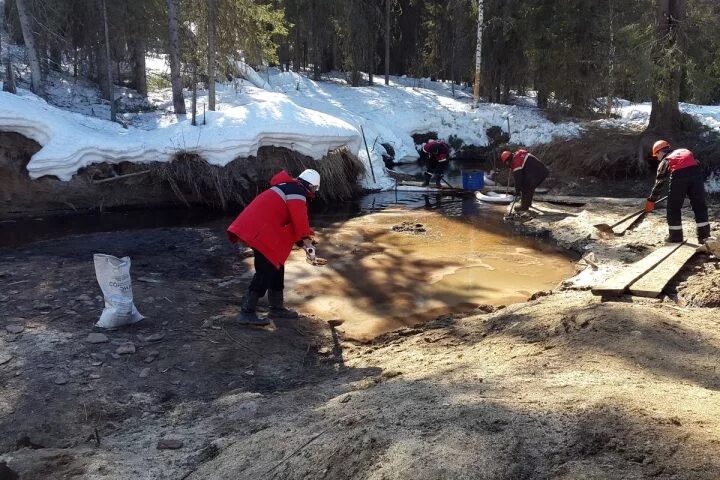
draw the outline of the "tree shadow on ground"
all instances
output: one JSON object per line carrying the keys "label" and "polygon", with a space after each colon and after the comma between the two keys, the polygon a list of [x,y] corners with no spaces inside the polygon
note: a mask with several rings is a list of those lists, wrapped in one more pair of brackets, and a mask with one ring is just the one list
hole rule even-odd
{"label": "tree shadow on ground", "polygon": [[446,478],[527,479],[538,478],[638,479],[651,478],[713,479],[720,465],[709,452],[714,448],[709,438],[689,438],[680,424],[604,398],[569,408],[550,399],[527,402],[518,401],[506,392],[501,399],[485,385],[474,383],[449,383],[444,376],[412,381],[396,378],[366,389],[331,398],[325,404],[290,420],[284,419],[253,435],[242,438],[215,459],[199,467],[190,479],[253,478],[315,479],[387,478],[420,480]]}

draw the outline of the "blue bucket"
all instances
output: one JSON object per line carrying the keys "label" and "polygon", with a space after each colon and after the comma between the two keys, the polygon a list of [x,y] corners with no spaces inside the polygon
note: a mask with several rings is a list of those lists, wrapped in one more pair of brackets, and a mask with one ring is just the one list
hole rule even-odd
{"label": "blue bucket", "polygon": [[464,190],[468,190],[473,191],[481,190],[484,186],[484,171],[480,170],[474,170],[470,171],[462,171],[462,185]]}

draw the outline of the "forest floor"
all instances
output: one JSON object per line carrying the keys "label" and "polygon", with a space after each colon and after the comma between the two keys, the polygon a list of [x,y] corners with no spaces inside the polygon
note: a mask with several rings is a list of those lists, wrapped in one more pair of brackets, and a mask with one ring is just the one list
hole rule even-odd
{"label": "forest floor", "polygon": [[[24,480],[59,478],[107,479],[344,478],[388,479],[489,478],[632,478],[715,479],[720,468],[716,453],[720,447],[720,261],[700,253],[677,275],[664,298],[603,301],[587,291],[589,286],[661,244],[665,229],[662,211],[652,215],[625,237],[601,238],[591,225],[619,218],[634,206],[587,205],[579,208],[540,204],[534,217],[515,224],[519,233],[547,237],[562,247],[591,257],[597,271],[585,261],[578,262],[576,276],[508,307],[484,305],[473,311],[445,314],[422,325],[401,329],[361,344],[347,339],[330,319],[305,316],[296,321],[277,321],[268,329],[243,328],[233,322],[249,272],[219,232],[203,228],[176,228],[71,237],[0,251],[0,458]],[[104,332],[88,328],[102,304],[87,252],[120,251],[133,258],[134,289],[148,319],[130,327]],[[716,205],[710,218],[719,218]]]}

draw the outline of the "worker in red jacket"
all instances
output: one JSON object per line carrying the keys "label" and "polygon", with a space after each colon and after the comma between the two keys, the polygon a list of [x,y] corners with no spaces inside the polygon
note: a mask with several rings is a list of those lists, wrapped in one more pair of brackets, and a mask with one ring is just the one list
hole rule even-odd
{"label": "worker in red jacket", "polygon": [[514,180],[515,192],[516,197],[520,195],[521,201],[520,207],[515,209],[517,211],[528,211],[532,205],[534,194],[537,188],[547,177],[549,172],[546,166],[536,157],[524,149],[520,149],[514,153],[507,151],[502,152],[500,159],[502,163],[508,166],[512,172]]}
{"label": "worker in red jacket", "polygon": [[669,183],[669,188],[667,206],[667,220],[669,231],[666,241],[672,243],[679,243],[683,241],[683,233],[681,217],[681,211],[686,197],[688,197],[695,216],[697,231],[697,236],[699,243],[704,244],[710,235],[710,228],[704,183],[704,175],[701,167],[691,151],[686,149],[672,149],[671,145],[665,140],[659,140],[653,145],[652,154],[660,161],[656,176],[656,181],[651,193],[645,204],[645,211],[649,213],[654,210],[655,203],[665,185]]}
{"label": "worker in red jacket", "polygon": [[240,323],[265,326],[271,322],[266,318],[260,319],[255,312],[258,301],[267,291],[271,318],[298,318],[298,313],[284,307],[283,291],[284,287],[284,265],[294,244],[302,245],[309,260],[314,261],[316,257],[312,241],[313,230],[309,226],[307,201],[315,197],[320,185],[320,175],[316,170],[306,169],[295,179],[284,170],[275,175],[270,182],[271,187],[255,198],[240,214],[227,229],[228,238],[234,243],[242,242],[253,249],[255,273],[241,307]]}
{"label": "worker in red jacket", "polygon": [[438,140],[429,140],[422,148],[423,152],[428,156],[427,168],[425,174],[425,179],[422,186],[428,186],[434,176],[437,187],[441,187],[441,181],[447,169],[449,162],[450,147],[445,142]]}

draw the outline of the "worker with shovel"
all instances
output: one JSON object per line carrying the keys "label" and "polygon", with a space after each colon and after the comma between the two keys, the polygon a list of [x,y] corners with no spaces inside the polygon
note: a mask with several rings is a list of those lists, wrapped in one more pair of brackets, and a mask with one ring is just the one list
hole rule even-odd
{"label": "worker with shovel", "polygon": [[447,143],[439,140],[430,140],[423,146],[422,150],[428,157],[428,162],[424,181],[422,186],[427,187],[434,176],[437,188],[441,188],[441,182],[449,164],[449,160],[450,148]]}
{"label": "worker with shovel", "polygon": [[651,193],[645,204],[645,211],[650,212],[654,210],[656,201],[665,185],[669,183],[669,188],[667,206],[667,220],[669,231],[666,241],[670,243],[679,243],[683,241],[683,234],[681,216],[681,211],[686,197],[688,197],[695,216],[698,242],[702,244],[710,237],[710,228],[702,168],[690,150],[684,149],[673,149],[667,141],[659,140],[653,144],[652,153],[660,162],[657,170],[656,181]]}
{"label": "worker with shovel", "polygon": [[239,322],[245,324],[262,326],[271,323],[268,318],[258,318],[256,311],[257,301],[267,293],[270,307],[269,318],[298,318],[297,312],[284,307],[283,291],[284,287],[284,265],[295,243],[304,248],[309,262],[316,261],[316,253],[311,238],[314,233],[309,224],[307,202],[315,197],[320,185],[320,175],[316,170],[306,169],[295,179],[284,170],[275,175],[270,182],[271,187],[260,194],[246,207],[226,230],[231,243],[243,242],[253,249],[255,273],[246,295],[243,300]]}
{"label": "worker with shovel", "polygon": [[547,177],[549,172],[546,166],[536,157],[524,149],[520,149],[514,153],[507,151],[502,152],[500,159],[502,163],[508,166],[512,172],[514,180],[516,200],[519,196],[521,200],[520,208],[515,208],[515,212],[527,212],[531,207],[535,191],[538,187]]}

